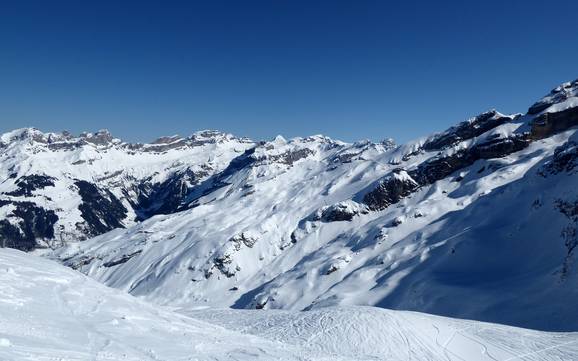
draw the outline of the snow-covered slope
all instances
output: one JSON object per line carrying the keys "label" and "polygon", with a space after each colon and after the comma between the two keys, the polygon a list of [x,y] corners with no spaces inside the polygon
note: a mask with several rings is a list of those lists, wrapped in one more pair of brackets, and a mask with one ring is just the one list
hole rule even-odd
{"label": "snow-covered slope", "polygon": [[335,305],[374,305],[551,330],[578,330],[578,317],[573,306],[578,300],[576,257],[578,210],[577,142],[578,110],[576,104],[577,81],[560,86],[530,108],[529,113],[507,116],[491,110],[441,133],[396,147],[391,142],[347,144],[319,136],[286,140],[281,137],[259,144],[233,159],[225,168],[200,182],[183,198],[181,212],[155,216],[126,229],[117,229],[84,242],[69,245],[55,254],[66,264],[110,285],[159,304],[183,307],[201,306],[303,310]]}
{"label": "snow-covered slope", "polygon": [[251,141],[215,131],[200,131],[187,138],[173,137],[163,137],[150,144],[128,144],[114,138],[105,130],[74,137],[67,133],[44,133],[32,128],[14,130],[0,136],[0,235],[11,247],[27,250],[40,246],[58,247],[64,243],[81,240],[104,233],[115,228],[133,225],[138,219],[145,219],[155,214],[176,212],[192,187],[225,168],[233,158],[254,145]]}
{"label": "snow-covered slope", "polygon": [[277,342],[270,342],[258,337],[231,331],[151,306],[117,290],[112,290],[80,274],[49,261],[14,250],[1,249],[0,257],[0,360],[7,361],[32,360],[38,361],[59,360],[75,361],[96,360],[255,360],[299,360],[299,349]]}
{"label": "snow-covered slope", "polygon": [[380,360],[403,361],[412,359],[426,361],[545,360],[573,360],[578,354],[578,333],[547,333],[471,321],[455,320],[416,313],[364,307],[334,308],[304,312],[223,310],[198,310],[181,313],[150,305],[127,294],[106,287],[78,273],[50,261],[14,250],[1,249],[0,257],[0,360],[12,361],[29,360],[41,361],[56,360],[78,361],[93,360],[167,360]]}
{"label": "snow-covered slope", "polygon": [[578,356],[578,333],[548,333],[481,322],[453,319],[406,311],[395,311],[370,307],[347,307],[343,308],[325,308],[313,311],[245,310],[207,310],[188,312],[189,316],[244,333],[259,336],[271,341],[281,342],[321,354],[328,354],[347,359],[402,361],[411,360],[477,361],[486,360],[502,361],[525,360],[545,361],[550,360],[575,360]]}

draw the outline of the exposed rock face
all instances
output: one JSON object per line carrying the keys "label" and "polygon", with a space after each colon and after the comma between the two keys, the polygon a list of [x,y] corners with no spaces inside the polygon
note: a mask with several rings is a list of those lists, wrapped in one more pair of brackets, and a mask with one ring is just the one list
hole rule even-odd
{"label": "exposed rock face", "polygon": [[[269,155],[266,159],[272,162],[277,163],[288,165],[292,165],[299,160],[306,158],[311,155],[315,153],[312,149],[305,148],[292,151],[287,151],[281,154],[277,154]],[[259,161],[264,161],[264,159],[259,159]]]}
{"label": "exposed rock face", "polygon": [[427,151],[438,150],[444,149],[456,144],[461,141],[476,137],[514,118],[499,114],[495,109],[481,114],[452,128],[428,141],[423,145],[423,149]]}
{"label": "exposed rock face", "polygon": [[85,230],[88,236],[95,236],[106,232],[116,228],[124,228],[123,222],[127,215],[127,210],[121,202],[108,190],[102,190],[93,184],[86,181],[78,181],[74,184],[78,187],[78,190],[83,202],[79,207],[85,222]]}
{"label": "exposed rock face", "polygon": [[338,153],[330,159],[330,163],[333,168],[338,166],[338,164],[345,164],[357,161],[363,161],[370,157],[372,152],[385,152],[398,147],[393,139],[388,138],[378,143],[374,143],[368,140],[357,142],[353,144],[353,147],[349,147]]}
{"label": "exposed rock face", "polygon": [[103,263],[103,266],[108,268],[112,267],[125,263],[134,257],[142,253],[142,250],[140,250],[135,252],[121,256],[120,258],[115,260]]}
{"label": "exposed rock face", "polygon": [[436,157],[421,164],[415,169],[409,172],[411,176],[418,184],[423,185],[431,184],[448,176],[457,170],[467,167],[475,162],[476,158],[471,152],[472,151],[465,149],[467,150],[461,150],[451,155],[447,156]]}
{"label": "exposed rock face", "polygon": [[82,137],[86,142],[91,143],[97,145],[109,145],[113,140],[114,139],[109,131],[105,129],[103,129],[93,134],[89,133],[85,133],[81,135],[81,139]]}
{"label": "exposed rock face", "polygon": [[54,226],[58,219],[55,213],[51,210],[47,210],[31,202],[16,202],[4,200],[0,200],[0,206],[11,205],[14,209],[8,217],[0,220],[0,245],[21,250],[28,251],[37,246],[37,239],[50,240],[54,238]]}
{"label": "exposed rock face", "polygon": [[558,209],[570,222],[567,226],[562,229],[561,235],[567,250],[567,254],[564,260],[561,273],[563,279],[567,276],[570,270],[573,256],[578,245],[578,200],[570,201],[558,199],[555,204]]}
{"label": "exposed rock face", "polygon": [[17,180],[16,185],[18,189],[11,192],[4,193],[7,195],[18,197],[20,196],[31,197],[33,191],[46,188],[47,187],[54,186],[54,178],[43,175],[30,175],[28,176],[23,176]]}
{"label": "exposed rock face", "polygon": [[150,185],[140,189],[141,193],[137,204],[134,205],[140,219],[146,219],[158,214],[168,214],[176,212],[186,207],[184,202],[197,184],[199,184],[200,180],[209,175],[210,167],[205,166],[205,170],[195,172],[189,168],[182,172],[178,172],[174,174],[166,180],[160,183]]}
{"label": "exposed rock face", "polygon": [[333,164],[338,162],[343,164],[347,163],[351,163],[352,161],[357,160],[361,153],[360,151],[349,151],[351,152],[347,152],[341,153],[335,156],[332,160]]}
{"label": "exposed rock face", "polygon": [[353,220],[354,217],[362,213],[368,213],[364,206],[358,204],[352,201],[344,201],[333,205],[322,208],[320,211],[319,219],[324,222],[349,221]]}
{"label": "exposed rock face", "polygon": [[331,274],[339,270],[344,268],[351,262],[352,258],[350,255],[346,255],[338,257],[334,260],[327,266],[325,271],[324,273],[326,276]]}
{"label": "exposed rock face", "polygon": [[578,144],[573,141],[568,141],[563,145],[557,148],[556,149],[552,158],[539,172],[542,176],[546,176],[548,174],[557,174],[563,172],[571,172],[577,167],[578,163]]}
{"label": "exposed rock face", "polygon": [[229,241],[235,244],[235,250],[240,250],[241,246],[244,245],[249,248],[252,248],[258,240],[256,236],[246,232],[243,232],[239,234],[234,236]]}
{"label": "exposed rock face", "polygon": [[68,141],[72,138],[69,133],[65,131],[60,134],[54,133],[50,133],[46,134],[35,128],[24,128],[5,134],[2,140],[0,140],[0,147],[3,148],[7,147],[10,143],[20,141],[26,141],[30,143],[35,142],[43,144],[48,144],[56,142],[61,142]]}
{"label": "exposed rock face", "polygon": [[238,266],[233,266],[234,254],[240,251],[243,247],[252,248],[258,240],[258,237],[248,232],[243,232],[230,238],[228,242],[224,245],[217,256],[213,258],[212,263],[205,271],[205,277],[208,278],[212,275],[215,268],[228,278],[235,276],[235,274],[242,269]]}
{"label": "exposed rock face", "polygon": [[88,265],[92,263],[97,257],[88,255],[84,255],[78,258],[70,258],[62,259],[62,263],[66,266],[71,268],[75,270],[77,270],[86,265]]}
{"label": "exposed rock face", "polygon": [[559,112],[545,113],[542,114],[533,120],[531,124],[531,135],[533,139],[541,139],[578,125],[578,107],[573,107]]}
{"label": "exposed rock face", "polygon": [[405,219],[403,216],[400,216],[396,217],[386,226],[391,227],[396,227],[404,223]]}
{"label": "exposed rock face", "polygon": [[184,139],[177,135],[173,135],[175,136],[165,136],[158,138],[150,144],[153,145],[168,144],[172,144],[176,142],[180,142]]}
{"label": "exposed rock face", "polygon": [[398,202],[403,198],[409,195],[419,188],[420,185],[404,170],[399,170],[392,175],[380,181],[376,188],[375,188],[364,196],[363,201],[371,210],[381,210],[386,208],[390,205]]}
{"label": "exposed rock face", "polygon": [[471,151],[473,158],[480,159],[485,159],[500,158],[521,150],[525,148],[529,145],[530,141],[527,134],[522,134],[509,137],[493,139],[473,147],[472,151]]}
{"label": "exposed rock face", "polygon": [[165,152],[174,149],[176,149],[188,146],[189,144],[186,139],[176,136],[173,137],[163,137],[159,138],[152,143],[147,145],[141,145],[137,148],[147,152],[160,153]]}
{"label": "exposed rock face", "polygon": [[495,138],[469,148],[459,150],[452,154],[432,158],[421,164],[416,168],[410,171],[400,170],[380,182],[376,188],[365,195],[363,201],[373,210],[382,210],[406,197],[422,186],[428,185],[445,178],[457,171],[471,165],[479,159],[490,159],[503,157],[526,148],[530,142],[526,133],[503,138]]}
{"label": "exposed rock face", "polygon": [[526,148],[530,142],[525,134],[502,138],[493,139],[477,145],[471,148],[460,150],[452,155],[434,158],[422,164],[416,169],[408,173],[421,185],[431,184],[448,176],[458,170],[471,165],[476,161],[480,159],[490,159],[503,157]]}
{"label": "exposed rock face", "polygon": [[162,153],[170,150],[189,147],[198,147],[210,144],[215,144],[227,142],[229,140],[235,139],[242,142],[251,143],[249,139],[241,138],[243,139],[238,139],[229,134],[214,130],[205,130],[196,133],[187,138],[183,138],[177,135],[161,137],[149,144],[126,144],[131,149],[154,153]]}
{"label": "exposed rock face", "polygon": [[561,85],[552,90],[547,96],[535,103],[528,109],[528,114],[533,115],[537,114],[547,109],[553,105],[564,101],[570,97],[576,96],[576,88],[578,88],[578,79],[572,82],[568,82]]}

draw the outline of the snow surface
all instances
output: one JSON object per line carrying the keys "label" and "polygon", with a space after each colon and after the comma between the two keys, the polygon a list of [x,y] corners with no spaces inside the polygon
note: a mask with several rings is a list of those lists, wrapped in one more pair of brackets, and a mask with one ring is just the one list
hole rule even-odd
{"label": "snow surface", "polygon": [[[176,214],[157,216],[125,230],[117,230],[56,252],[59,259],[107,285],[127,291],[157,304],[188,308],[200,306],[300,310],[330,306],[373,305],[557,331],[578,330],[578,316],[571,300],[578,300],[578,273],[562,274],[568,263],[575,262],[560,234],[569,221],[554,205],[558,199],[578,199],[575,177],[562,174],[544,178],[538,172],[551,158],[556,148],[574,136],[572,130],[532,143],[526,149],[498,159],[480,160],[451,176],[420,189],[397,204],[378,212],[358,212],[351,221],[328,221],[317,215],[335,204],[345,211],[354,212],[363,195],[381,179],[393,175],[408,181],[408,172],[391,173],[400,167],[410,170],[441,155],[439,151],[399,154],[415,148],[410,145],[390,149],[374,143],[345,144],[322,137],[300,138],[287,141],[279,138],[259,146],[255,152],[256,162],[227,175],[216,189],[196,199],[196,207]],[[528,120],[523,117],[490,130],[501,137],[514,134]],[[280,160],[277,155],[297,152],[308,148],[307,155],[290,164]],[[441,152],[446,155],[476,143],[479,139],[469,139]],[[538,197],[545,205],[537,210],[532,206]],[[238,241],[244,233],[251,235],[251,242]],[[136,255],[123,263],[115,263],[127,255]],[[484,300],[465,304],[463,299]]]}
{"label": "snow surface", "polygon": [[120,291],[108,288],[80,274],[53,262],[14,250],[0,248],[0,360],[12,361],[29,360],[45,361],[124,360],[334,360],[421,360],[425,361],[540,360],[574,360],[578,355],[578,333],[547,333],[499,325],[439,317],[411,312],[387,310],[369,307],[328,308],[320,310],[298,312],[269,310],[253,311],[204,309],[172,310],[148,304]]}

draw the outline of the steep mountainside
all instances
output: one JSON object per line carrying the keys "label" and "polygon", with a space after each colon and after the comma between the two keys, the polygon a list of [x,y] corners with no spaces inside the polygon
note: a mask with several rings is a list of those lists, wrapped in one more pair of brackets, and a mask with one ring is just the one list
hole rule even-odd
{"label": "steep mountainside", "polygon": [[[130,196],[116,196],[128,211],[147,215],[145,222],[114,230],[81,243],[72,243],[54,254],[66,264],[110,285],[160,304],[187,307],[202,305],[242,308],[303,310],[335,305],[376,305],[389,308],[406,309],[549,330],[578,330],[578,320],[574,305],[578,299],[578,264],[576,258],[578,215],[577,161],[578,157],[578,81],[563,84],[532,106],[526,114],[507,115],[491,110],[436,135],[395,147],[392,142],[347,144],[319,136],[286,140],[281,137],[256,145],[238,140],[223,143],[233,156],[222,158],[206,176],[180,194],[176,213],[154,211],[162,208],[153,196],[143,203]],[[20,212],[15,204],[6,204],[4,212]],[[9,191],[26,193],[26,184]],[[9,178],[11,183],[18,184],[22,176]],[[50,222],[34,222],[38,227]],[[130,202],[141,206],[127,207]]]}
{"label": "steep mountainside", "polygon": [[64,243],[86,239],[114,229],[132,225],[155,214],[171,213],[180,209],[184,199],[197,184],[228,166],[231,160],[254,145],[251,141],[212,131],[198,132],[187,138],[173,137],[161,138],[150,144],[129,144],[113,138],[106,130],[74,137],[66,132],[45,134],[29,127],[4,134],[0,137],[0,240],[10,247],[27,250],[40,246],[58,247]]}
{"label": "steep mountainside", "polygon": [[230,361],[262,360],[341,361],[368,360],[479,361],[524,359],[529,361],[572,360],[578,352],[578,333],[548,333],[464,320],[455,320],[417,313],[364,307],[329,308],[307,312],[219,310],[209,309],[189,311],[184,314],[153,306],[117,290],[113,290],[56,263],[15,250],[0,249],[0,360],[18,361],[22,360],[49,361],[59,360],[80,361],[91,360],[176,361],[207,360]]}

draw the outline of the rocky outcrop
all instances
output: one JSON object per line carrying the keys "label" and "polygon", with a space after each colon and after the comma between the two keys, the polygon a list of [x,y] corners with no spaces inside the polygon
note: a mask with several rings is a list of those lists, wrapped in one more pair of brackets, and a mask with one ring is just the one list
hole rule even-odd
{"label": "rocky outcrop", "polygon": [[382,152],[386,152],[397,147],[395,142],[392,138],[387,138],[378,143],[374,143],[370,141],[360,141],[353,144],[353,147],[344,149],[333,156],[328,162],[334,167],[338,164],[344,164],[356,161],[362,161],[366,159],[366,154],[371,151]]}
{"label": "rocky outcrop", "polygon": [[553,156],[551,160],[546,163],[539,171],[539,174],[545,177],[549,174],[557,174],[563,172],[571,172],[575,170],[578,165],[578,144],[573,141],[568,141],[563,145],[557,148],[556,149]]}
{"label": "rocky outcrop", "polygon": [[[291,166],[296,162],[309,156],[315,153],[313,150],[306,148],[294,150],[289,150],[284,152],[280,154],[275,154],[269,155],[265,158],[269,161],[275,163],[283,164]],[[259,159],[262,163],[265,159]]]}
{"label": "rocky outcrop", "polygon": [[119,258],[108,262],[103,263],[103,267],[108,267],[106,268],[112,267],[128,262],[128,261],[143,252],[141,251],[143,250],[139,250],[129,254],[123,255]]}
{"label": "rocky outcrop", "polygon": [[146,152],[160,153],[175,149],[186,147],[197,147],[209,144],[214,144],[226,142],[227,140],[236,139],[250,144],[251,141],[247,139],[239,139],[229,134],[214,130],[205,130],[203,131],[197,132],[187,138],[183,138],[177,135],[161,137],[149,144],[126,144],[127,147],[131,149]]}
{"label": "rocky outcrop", "polygon": [[137,201],[133,205],[138,215],[139,219],[143,220],[158,214],[170,214],[185,209],[186,207],[185,201],[189,195],[200,182],[203,179],[209,175],[212,169],[207,165],[203,165],[201,170],[195,171],[189,168],[184,171],[175,173],[162,182],[153,184],[141,184],[138,188],[132,190],[138,193]]}
{"label": "rocky outcrop", "polygon": [[42,208],[31,202],[22,202],[16,201],[0,200],[0,207],[6,206],[10,206],[14,208],[10,214],[4,219],[0,219],[0,246],[3,246],[28,251],[38,246],[38,240],[46,241],[54,239],[54,226],[58,219],[54,211]]}
{"label": "rocky outcrop", "polygon": [[428,160],[411,171],[397,170],[391,175],[380,181],[376,188],[365,195],[363,201],[371,210],[382,210],[408,196],[422,186],[428,185],[445,178],[457,171],[471,165],[477,160],[503,157],[526,148],[530,142],[526,133],[508,137],[491,139],[467,149],[461,149],[450,155],[442,155]]}
{"label": "rocky outcrop", "polygon": [[568,99],[569,97],[576,96],[576,88],[578,88],[578,79],[572,82],[568,82],[561,85],[552,90],[548,95],[532,105],[528,110],[528,114],[533,115],[537,114],[547,109],[553,105],[564,101]]}
{"label": "rocky outcrop", "polygon": [[104,129],[94,133],[84,133],[80,135],[80,138],[84,140],[88,143],[90,143],[96,145],[103,146],[111,144],[113,140],[114,139],[112,135],[108,130]]}
{"label": "rocky outcrop", "polygon": [[351,221],[356,215],[367,213],[366,207],[355,202],[351,201],[344,201],[333,205],[324,207],[320,211],[316,218],[324,222]]}
{"label": "rocky outcrop", "polygon": [[172,137],[163,137],[159,138],[150,144],[143,145],[138,148],[141,150],[147,152],[153,152],[160,153],[168,151],[174,149],[185,147],[189,145],[189,142],[187,142],[187,139],[176,136]]}
{"label": "rocky outcrop", "polygon": [[446,178],[457,170],[467,167],[475,162],[476,158],[468,149],[458,151],[451,155],[435,157],[421,164],[415,169],[409,172],[410,176],[420,185],[426,185],[431,184],[439,180]]}
{"label": "rocky outcrop", "polygon": [[127,210],[122,203],[108,190],[101,190],[95,185],[86,181],[76,181],[75,184],[82,199],[82,204],[78,207],[84,220],[84,224],[78,226],[84,228],[83,232],[89,236],[95,236],[106,232],[116,228],[124,228],[123,221],[127,216]]}
{"label": "rocky outcrop", "polygon": [[330,263],[327,265],[325,271],[323,272],[326,276],[336,272],[341,269],[345,268],[351,261],[352,259],[351,255],[343,255],[345,256],[340,256],[335,259]]}
{"label": "rocky outcrop", "polygon": [[62,263],[66,266],[71,268],[75,270],[79,270],[83,266],[91,264],[97,257],[89,255],[83,255],[79,256],[75,255],[74,256],[67,258],[62,259]]}
{"label": "rocky outcrop", "polygon": [[397,227],[405,222],[405,217],[401,216],[397,216],[399,217],[395,217],[386,227],[391,228]]}
{"label": "rocky outcrop", "polygon": [[22,196],[27,197],[33,196],[33,191],[43,189],[47,187],[53,187],[56,179],[43,175],[27,175],[29,176],[24,176],[18,179],[15,184],[17,187],[17,189],[13,191],[5,193],[7,195],[18,197]]}
{"label": "rocky outcrop", "polygon": [[436,136],[429,140],[423,145],[423,149],[427,151],[440,150],[453,146],[461,141],[474,138],[508,121],[510,121],[514,118],[508,116],[504,116],[495,110],[492,110],[481,114],[467,121],[463,122],[456,126],[449,129],[443,133]]}
{"label": "rocky outcrop", "polygon": [[437,157],[419,165],[416,169],[409,172],[410,176],[414,179],[421,185],[431,184],[439,180],[446,178],[456,171],[471,165],[476,161],[482,159],[487,159],[500,158],[521,150],[527,147],[530,143],[527,134],[521,134],[508,137],[491,139],[467,149],[460,150],[451,155]]}
{"label": "rocky outcrop", "polygon": [[513,135],[509,137],[497,138],[492,139],[473,147],[471,151],[473,159],[487,159],[500,158],[521,150],[527,147],[530,143],[529,135],[524,133],[524,134]]}
{"label": "rocky outcrop", "polygon": [[547,112],[540,115],[531,122],[531,133],[532,139],[541,139],[568,129],[572,127],[578,126],[578,107],[573,107],[557,112]]}
{"label": "rocky outcrop", "polygon": [[363,201],[371,210],[381,210],[386,208],[390,205],[398,202],[403,198],[409,195],[419,188],[420,185],[404,170],[401,169],[396,171],[390,176],[380,181],[375,188],[364,196]]}
{"label": "rocky outcrop", "polygon": [[242,247],[252,248],[258,240],[258,237],[248,232],[243,232],[230,238],[227,242],[213,259],[211,263],[205,271],[205,279],[211,277],[215,268],[228,278],[235,276],[241,269],[238,265],[233,265],[234,254],[240,251]]}
{"label": "rocky outcrop", "polygon": [[563,263],[561,274],[563,279],[567,276],[570,270],[571,262],[573,256],[578,245],[578,200],[571,201],[560,199],[558,199],[555,203],[556,208],[571,222],[562,229],[561,236],[564,241],[567,253]]}
{"label": "rocky outcrop", "polygon": [[229,241],[235,244],[235,249],[236,251],[240,250],[241,246],[243,245],[249,248],[252,248],[258,240],[258,237],[247,232],[243,232],[239,234],[232,237]]}

